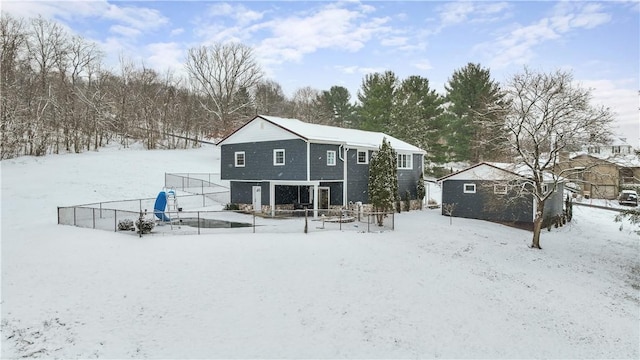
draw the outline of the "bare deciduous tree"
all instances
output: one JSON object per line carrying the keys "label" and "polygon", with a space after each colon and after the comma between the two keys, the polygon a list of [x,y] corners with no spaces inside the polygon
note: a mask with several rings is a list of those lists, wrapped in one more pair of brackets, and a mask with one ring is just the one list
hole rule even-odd
{"label": "bare deciduous tree", "polygon": [[584,89],[574,83],[572,74],[565,71],[558,71],[551,73],[538,73],[525,68],[523,72],[515,75],[508,81],[506,88],[508,104],[505,126],[509,139],[505,144],[508,152],[512,154],[519,166],[523,167],[529,180],[527,186],[523,186],[523,193],[533,195],[536,204],[535,209],[533,238],[531,247],[540,249],[540,235],[544,214],[545,201],[551,196],[562,178],[570,169],[558,171],[564,153],[590,141],[606,138],[610,136],[610,125],[613,119],[613,115],[608,108],[593,106],[590,89]]}
{"label": "bare deciduous tree", "polygon": [[225,133],[231,130],[234,112],[252,104],[239,104],[234,101],[234,97],[240,88],[252,89],[262,77],[262,70],[254,58],[253,50],[249,47],[240,43],[217,43],[211,46],[203,46],[189,49],[187,56],[186,69],[193,83],[194,90],[206,97],[210,102],[201,102],[202,106],[213,116],[218,125],[219,133]]}

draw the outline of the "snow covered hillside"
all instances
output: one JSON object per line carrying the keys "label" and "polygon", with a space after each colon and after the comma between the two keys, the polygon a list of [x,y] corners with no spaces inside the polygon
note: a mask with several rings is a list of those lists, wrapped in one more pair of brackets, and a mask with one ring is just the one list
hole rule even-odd
{"label": "snow covered hillside", "polygon": [[573,221],[567,226],[542,233],[542,251],[527,249],[532,233],[486,222],[440,216],[439,210],[405,212],[396,216],[396,230],[374,233],[329,231],[304,234],[299,232],[137,237],[118,233],[57,225],[56,207],[100,201],[152,197],[163,187],[164,172],[218,172],[219,153],[213,146],[193,150],[147,151],[114,147],[95,152],[7,160],[1,162],[2,190],[1,227],[2,243],[2,358],[38,357],[43,358],[360,358],[640,358],[640,241],[629,224],[613,223],[615,212],[575,206]]}

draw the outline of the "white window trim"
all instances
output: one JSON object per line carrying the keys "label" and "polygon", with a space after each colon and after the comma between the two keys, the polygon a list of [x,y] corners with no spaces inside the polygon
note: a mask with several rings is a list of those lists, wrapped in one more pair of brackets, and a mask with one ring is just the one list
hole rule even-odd
{"label": "white window trim", "polygon": [[[357,165],[358,164],[368,164],[369,162],[369,155],[368,157],[369,152],[366,150],[358,150],[356,154]],[[364,153],[365,154],[365,158],[364,162],[361,162],[360,159],[360,153]]]}
{"label": "white window trim", "polygon": [[[246,156],[244,151],[234,152],[234,159],[235,167],[245,167],[246,163]],[[238,163],[239,155],[243,155],[242,156],[243,163],[241,164]]]}
{"label": "white window trim", "polygon": [[[328,150],[327,153],[327,166],[336,166],[337,161],[336,160],[336,155],[337,155],[335,150]],[[330,160],[333,160],[331,163]],[[330,155],[331,153],[331,157]]]}
{"label": "white window trim", "polygon": [[[286,161],[286,156],[285,158],[286,152],[285,154],[285,149],[274,149],[273,152],[273,165],[276,166],[284,166]],[[277,160],[277,154],[281,152],[282,154],[282,163],[278,163]]]}
{"label": "white window trim", "polygon": [[[401,153],[397,154],[397,167],[398,169],[411,170],[413,169],[413,155],[411,154],[399,154]],[[407,166],[401,166],[401,162],[402,163],[399,158],[401,157],[401,156],[407,159]]]}
{"label": "white window trim", "polygon": [[[472,193],[476,193],[476,184],[474,183],[464,183],[463,186],[463,193],[472,194]],[[467,190],[467,186],[471,186],[474,188],[471,190]]]}
{"label": "white window trim", "polygon": [[494,184],[494,194],[506,195],[508,191],[508,185],[502,184]]}

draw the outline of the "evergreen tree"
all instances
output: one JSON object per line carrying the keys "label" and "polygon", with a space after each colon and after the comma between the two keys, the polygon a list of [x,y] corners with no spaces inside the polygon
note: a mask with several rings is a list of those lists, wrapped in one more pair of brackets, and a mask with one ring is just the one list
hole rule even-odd
{"label": "evergreen tree", "polygon": [[394,105],[394,98],[398,81],[396,75],[391,71],[387,71],[383,74],[379,73],[370,74],[366,75],[361,85],[361,89],[358,93],[358,99],[360,103],[358,110],[359,122],[358,127],[363,130],[384,132],[387,133],[389,124],[393,122],[392,118]]}
{"label": "evergreen tree", "polygon": [[416,189],[417,194],[417,198],[420,202],[420,208],[422,211],[423,205],[423,200],[426,194],[426,191],[424,183],[424,177],[423,173],[421,173],[418,181]]}
{"label": "evergreen tree", "polygon": [[434,89],[430,89],[428,79],[418,76],[410,76],[402,82],[395,95],[395,103],[393,121],[389,127],[389,134],[402,140],[427,150],[431,157],[442,157],[444,151],[437,146],[439,138],[439,124],[438,120],[443,111],[442,106],[444,100]]}
{"label": "evergreen tree", "polygon": [[368,186],[369,202],[374,206],[374,211],[378,213],[377,220],[379,226],[383,226],[384,212],[393,209],[398,190],[397,167],[397,161],[396,152],[384,138],[379,150],[374,154],[370,160],[369,167],[369,182]]}
{"label": "evergreen tree", "polygon": [[448,105],[447,142],[454,156],[454,160],[469,160],[473,162],[478,162],[484,160],[499,160],[497,150],[500,144],[499,139],[504,139],[504,133],[495,133],[499,127],[494,125],[504,121],[504,112],[499,111],[503,104],[504,93],[500,89],[499,84],[491,79],[489,69],[484,69],[478,64],[469,63],[466,67],[456,70],[445,86],[447,93],[446,98]]}
{"label": "evergreen tree", "polygon": [[328,122],[330,125],[347,128],[351,128],[354,126],[355,114],[355,108],[351,101],[351,96],[347,88],[340,86],[332,86],[329,91],[323,91],[321,95],[321,103],[329,117]]}

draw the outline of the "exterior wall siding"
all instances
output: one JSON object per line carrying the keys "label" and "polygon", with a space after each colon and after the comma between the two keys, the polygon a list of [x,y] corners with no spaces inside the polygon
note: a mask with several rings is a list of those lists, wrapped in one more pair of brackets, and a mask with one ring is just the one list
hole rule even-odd
{"label": "exterior wall siding", "polygon": [[[338,145],[322,144],[310,144],[310,162],[311,166],[310,171],[310,180],[343,180],[344,165],[344,161],[340,159],[340,148]],[[336,163],[334,166],[327,166],[327,151],[335,151]]]}
{"label": "exterior wall siding", "polygon": [[[306,167],[307,167],[306,142],[299,139],[286,140],[248,143],[221,145],[221,180],[306,180],[307,176]],[[273,153],[274,149],[285,149],[285,166],[274,166]],[[235,153],[240,151],[245,151],[245,167],[235,167]]]}
{"label": "exterior wall siding", "polygon": [[[346,159],[347,161],[347,199],[351,202],[359,202],[368,203],[368,184],[369,164],[357,164],[357,149],[350,149],[347,153]],[[369,160],[373,151],[368,151]]]}
{"label": "exterior wall siding", "polygon": [[319,187],[329,187],[330,197],[330,205],[343,205],[343,182],[321,182]]}
{"label": "exterior wall siding", "polygon": [[[533,200],[531,196],[521,197],[514,197],[513,194],[499,195],[493,193],[493,181],[463,180],[445,180],[442,185],[442,214],[446,215],[445,208],[445,204],[455,204],[453,212],[453,217],[458,217],[496,221],[531,223],[533,220]],[[476,185],[476,193],[464,193],[463,188],[464,184],[470,184],[472,183]]]}
{"label": "exterior wall siding", "polygon": [[417,199],[417,185],[421,174],[423,170],[423,166],[422,155],[418,154],[413,154],[413,169],[409,170],[402,169],[398,169],[398,192],[402,200],[408,190],[410,194],[410,199]]}
{"label": "exterior wall siding", "polygon": [[253,186],[261,186],[261,202],[264,206],[269,204],[269,182],[250,182],[230,181],[230,202],[237,204],[252,204],[253,200]]}

